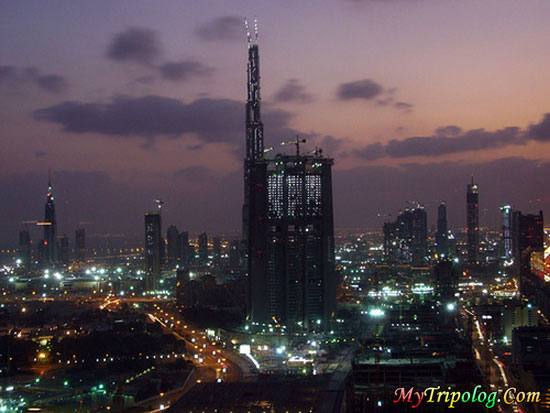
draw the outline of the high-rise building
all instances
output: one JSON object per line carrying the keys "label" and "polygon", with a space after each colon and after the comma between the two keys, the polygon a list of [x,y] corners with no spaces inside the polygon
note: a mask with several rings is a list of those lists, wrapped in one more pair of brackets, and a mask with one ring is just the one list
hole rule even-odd
{"label": "high-rise building", "polygon": [[449,259],[444,259],[439,261],[434,268],[436,287],[435,291],[439,302],[445,307],[450,305],[455,306],[457,299],[455,295],[458,291],[459,271],[458,265],[453,261]]}
{"label": "high-rise building", "polygon": [[511,264],[514,262],[515,256],[513,236],[514,230],[514,211],[510,205],[506,205],[502,207],[501,206],[500,210],[502,214],[502,228],[501,251],[501,259],[506,263]]}
{"label": "high-rise building", "polygon": [[471,263],[477,263],[479,260],[479,189],[477,184],[475,184],[472,176],[471,183],[467,185],[467,245],[468,261]]}
{"label": "high-rise building", "polygon": [[204,231],[203,233],[199,234],[198,241],[199,257],[199,261],[201,265],[206,265],[208,262],[208,239],[207,235]]}
{"label": "high-rise building", "polygon": [[248,295],[248,320],[259,324],[276,323],[292,328],[301,327],[322,329],[328,327],[336,309],[334,255],[334,239],[331,171],[333,159],[323,157],[321,149],[314,154],[300,155],[299,145],[306,141],[298,138],[292,143],[296,145],[296,155],[278,155],[273,158],[266,158],[263,149],[263,128],[260,118],[260,80],[257,38],[248,37],[248,99],[246,107],[246,155],[244,163],[245,189],[245,198],[243,226],[247,249]]}
{"label": "high-rise building", "polygon": [[529,214],[525,215],[520,212],[517,213],[517,223],[519,274],[519,281],[520,293],[527,298],[532,298],[540,285],[540,281],[537,276],[532,273],[531,268],[531,261],[533,254],[544,252],[544,224],[542,211],[539,211],[539,214]]}
{"label": "high-rise building", "polygon": [[48,189],[46,197],[45,210],[45,218],[43,223],[44,227],[43,252],[43,265],[52,265],[56,263],[58,258],[57,243],[57,227],[55,207],[53,192],[53,188],[51,182],[51,173],[48,182]]}
{"label": "high-rise building", "polygon": [[75,231],[75,249],[76,259],[79,261],[84,261],[86,258],[86,241],[85,230],[84,228],[80,228]]}
{"label": "high-rise building", "polygon": [[247,86],[247,101],[245,111],[246,151],[244,161],[244,200],[242,213],[243,231],[243,246],[244,260],[247,260],[247,256],[249,249],[248,245],[250,212],[249,208],[250,196],[254,170],[253,166],[257,159],[262,159],[264,155],[263,126],[260,107],[261,102],[260,85],[260,65],[259,50],[257,40],[257,30],[254,34],[254,38],[247,29],[248,43]]}
{"label": "high-rise building", "polygon": [[28,230],[22,230],[19,234],[19,246],[18,257],[21,261],[21,265],[25,267],[30,267],[31,263],[31,243],[30,234]]}
{"label": "high-rise building", "polygon": [[178,236],[178,258],[182,261],[184,265],[188,266],[191,262],[193,257],[192,249],[189,245],[189,236],[187,231],[181,231]]}
{"label": "high-rise building", "polygon": [[240,267],[241,251],[241,246],[238,240],[234,240],[230,242],[229,255],[229,261],[231,268],[231,269],[235,270],[239,268]]}
{"label": "high-rise building", "polygon": [[145,214],[145,247],[146,269],[146,289],[149,291],[157,290],[160,279],[161,261],[161,244],[162,240],[161,233],[161,217],[160,212],[150,212]]}
{"label": "high-rise building", "polygon": [[448,227],[446,205],[443,203],[439,205],[438,210],[437,230],[436,235],[436,250],[439,257],[449,257],[448,232]]}
{"label": "high-rise building", "polygon": [[69,262],[69,239],[66,234],[63,234],[59,239],[59,261],[63,264],[68,264]]}
{"label": "high-rise building", "polygon": [[387,261],[393,263],[400,263],[416,265],[422,265],[426,263],[428,251],[427,246],[427,213],[420,204],[416,207],[411,209],[408,208],[398,216],[395,222],[391,222],[385,223],[383,227],[384,237],[384,252]]}
{"label": "high-rise building", "polygon": [[179,256],[178,245],[178,237],[179,235],[177,227],[172,224],[167,230],[167,256],[168,260],[172,262],[176,260]]}

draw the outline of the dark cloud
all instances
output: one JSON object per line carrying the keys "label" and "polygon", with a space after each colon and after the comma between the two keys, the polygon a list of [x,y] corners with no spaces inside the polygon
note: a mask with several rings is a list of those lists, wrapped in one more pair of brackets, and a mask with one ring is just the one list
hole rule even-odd
{"label": "dark cloud", "polygon": [[[116,97],[108,104],[68,101],[32,112],[32,117],[37,120],[55,123],[61,126],[63,131],[73,133],[94,133],[116,137],[147,137],[146,145],[151,145],[151,139],[160,136],[176,138],[188,133],[196,134],[197,138],[204,142],[223,142],[241,145],[244,138],[244,114],[242,102],[236,100],[201,98],[187,104],[180,100],[154,95],[134,98],[123,96]],[[298,132],[288,126],[294,116],[282,109],[263,111],[263,118],[268,137],[280,141]]]}
{"label": "dark cloud", "polygon": [[215,41],[220,40],[224,41],[241,40],[244,38],[244,19],[237,16],[223,16],[201,25],[196,30],[197,36],[204,40],[211,41]]}
{"label": "dark cloud", "polygon": [[381,158],[385,156],[385,151],[383,145],[380,143],[374,143],[366,146],[355,151],[354,150],[354,154],[365,160],[375,160]]}
{"label": "dark cloud", "polygon": [[173,81],[184,81],[197,76],[207,76],[213,71],[199,62],[191,60],[185,60],[178,62],[167,62],[160,66],[159,70],[163,78]]}
{"label": "dark cloud", "polygon": [[35,151],[34,153],[37,158],[42,158],[46,156],[47,154],[46,152],[42,151]]}
{"label": "dark cloud", "polygon": [[379,96],[383,91],[383,87],[379,84],[374,81],[369,79],[364,79],[366,80],[361,80],[342,84],[338,87],[337,94],[340,100],[360,99],[371,100]]}
{"label": "dark cloud", "polygon": [[447,125],[449,126],[445,126],[437,128],[435,132],[437,136],[450,137],[459,135],[462,131],[463,130],[459,127],[455,125]]}
{"label": "dark cloud", "polygon": [[304,86],[296,79],[289,79],[274,96],[274,100],[277,102],[287,102],[308,103],[313,101],[313,96],[307,92]]}
{"label": "dark cloud", "polygon": [[68,84],[66,78],[63,76],[55,74],[42,74],[38,68],[34,67],[26,67],[20,68],[13,66],[0,66],[0,84],[9,85],[13,87],[20,87],[29,84],[34,84],[40,88],[50,93],[58,94],[64,93],[68,88]]}
{"label": "dark cloud", "polygon": [[149,29],[137,27],[129,27],[123,32],[116,34],[109,45],[106,53],[107,57],[114,60],[131,62],[148,65],[154,63],[159,57],[161,53],[161,46],[156,32]]}
{"label": "dark cloud", "polygon": [[36,82],[38,86],[45,90],[49,92],[58,94],[67,91],[67,83],[64,77],[59,75],[42,75],[35,78]]}
{"label": "dark cloud", "polygon": [[540,123],[532,125],[528,128],[527,133],[527,137],[534,140],[544,142],[550,142],[550,113],[546,113]]}
{"label": "dark cloud", "polygon": [[399,101],[397,102],[395,102],[393,106],[397,109],[402,111],[405,113],[407,113],[411,112],[414,106],[413,104],[405,102]]}

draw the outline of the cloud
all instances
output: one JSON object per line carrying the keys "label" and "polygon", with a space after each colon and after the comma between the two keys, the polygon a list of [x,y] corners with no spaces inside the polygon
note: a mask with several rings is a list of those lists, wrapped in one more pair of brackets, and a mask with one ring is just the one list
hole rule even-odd
{"label": "cloud", "polygon": [[46,157],[47,153],[43,151],[35,151],[34,153],[37,158],[41,158]]}
{"label": "cloud", "polygon": [[337,96],[342,100],[360,99],[371,100],[375,98],[380,95],[383,91],[383,87],[375,81],[368,79],[364,79],[366,80],[361,80],[342,84],[338,87]]}
{"label": "cloud", "polygon": [[374,160],[386,157],[399,158],[404,158],[418,156],[438,156],[463,152],[496,149],[517,145],[526,145],[529,141],[550,142],[550,114],[545,114],[539,123],[530,125],[527,129],[523,130],[519,127],[515,126],[508,127],[494,131],[488,131],[484,129],[474,129],[466,131],[455,125],[450,125],[437,128],[432,136],[409,137],[402,139],[393,139],[386,143],[372,143],[353,152],[359,157],[366,160]]}
{"label": "cloud", "polygon": [[301,85],[298,79],[289,79],[277,92],[274,97],[275,102],[289,102],[304,103],[308,103],[313,101],[313,96],[305,90],[305,86]]}
{"label": "cloud", "polygon": [[201,76],[208,76],[212,71],[211,69],[196,61],[190,60],[186,60],[178,62],[167,62],[160,66],[159,70],[163,78],[172,81],[185,81],[192,77]]}
{"label": "cloud", "polygon": [[129,27],[124,31],[115,35],[112,39],[106,53],[107,57],[114,60],[131,62],[141,64],[149,65],[155,62],[160,56],[162,49],[156,32],[149,29],[137,27]]}
{"label": "cloud", "polygon": [[540,123],[529,126],[527,133],[527,137],[536,141],[545,142],[550,142],[550,113],[546,113]]}
{"label": "cloud", "polygon": [[[92,133],[115,137],[144,137],[148,139],[147,144],[151,144],[151,139],[160,136],[176,138],[188,133],[195,134],[200,141],[208,143],[225,143],[236,144],[239,148],[244,141],[244,116],[243,103],[235,100],[202,98],[188,103],[179,100],[155,95],[139,97],[117,96],[109,103],[85,103],[74,101],[67,101],[34,111],[31,116],[36,120],[59,124],[64,132],[75,133]],[[267,136],[279,141],[289,136],[294,136],[297,132],[288,125],[294,116],[285,110],[264,110],[263,117]]]}
{"label": "cloud", "polygon": [[395,102],[393,106],[397,109],[403,111],[404,113],[408,113],[413,110],[414,105],[410,103],[406,102],[398,101],[399,102]]}
{"label": "cloud", "polygon": [[49,92],[58,94],[66,91],[67,87],[67,83],[64,77],[59,75],[42,75],[35,78],[36,83],[43,89]]}
{"label": "cloud", "polygon": [[66,92],[68,88],[68,83],[65,77],[57,74],[42,74],[38,68],[34,67],[23,67],[23,68],[5,65],[6,66],[0,66],[0,84],[4,84],[13,87],[21,87],[29,84],[33,84],[50,93],[59,94]]}
{"label": "cloud", "polygon": [[217,40],[225,41],[240,40],[244,38],[244,20],[237,16],[224,16],[215,19],[207,23],[201,24],[195,31],[196,35],[203,40],[210,41],[219,41]]}

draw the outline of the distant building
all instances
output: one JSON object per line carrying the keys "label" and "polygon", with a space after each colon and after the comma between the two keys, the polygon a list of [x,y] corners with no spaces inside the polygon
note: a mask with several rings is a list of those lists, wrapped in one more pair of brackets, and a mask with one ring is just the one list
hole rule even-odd
{"label": "distant building", "polygon": [[230,267],[235,270],[239,268],[240,266],[241,254],[241,244],[238,240],[234,240],[230,242],[229,255],[229,259]]}
{"label": "distant building", "polygon": [[28,268],[31,264],[31,243],[30,234],[28,230],[22,230],[19,234],[19,244],[18,257],[21,261],[21,265]]}
{"label": "distant building", "polygon": [[146,272],[146,289],[149,291],[153,291],[158,289],[158,284],[160,280],[161,260],[161,244],[162,240],[161,233],[161,216],[159,212],[150,212],[145,214],[145,250]]}
{"label": "distant building", "polygon": [[42,254],[43,265],[50,266],[48,265],[53,265],[58,261],[57,240],[57,225],[53,189],[51,182],[51,175],[48,182],[48,189],[46,197],[44,222],[42,224],[44,227],[44,234]]}
{"label": "distant building", "polygon": [[538,215],[532,214],[523,215],[520,211],[517,215],[517,223],[519,267],[519,278],[520,292],[524,297],[531,298],[535,295],[535,290],[541,286],[542,282],[531,270],[531,258],[533,254],[544,252],[544,224],[542,210]]}
{"label": "distant building", "polygon": [[502,228],[501,251],[501,259],[506,263],[510,265],[514,262],[515,254],[514,248],[515,244],[513,240],[514,236],[514,232],[515,226],[514,219],[515,215],[513,210],[510,205],[506,205],[502,207],[501,206],[500,210],[502,214]]}
{"label": "distant building", "polygon": [[63,264],[68,264],[69,262],[70,256],[69,239],[66,234],[63,234],[59,239],[59,261]]}
{"label": "distant building", "polygon": [[193,256],[193,252],[189,245],[189,236],[187,231],[182,231],[178,236],[178,257],[183,264],[188,266],[192,262]]}
{"label": "distant building", "polygon": [[207,234],[204,232],[198,236],[199,261],[201,265],[207,265],[208,263],[208,239]]}
{"label": "distant building", "polygon": [[434,269],[436,286],[436,294],[438,299],[443,306],[451,306],[455,307],[457,299],[455,295],[458,291],[458,283],[460,272],[457,264],[453,260],[445,259],[438,262]]}
{"label": "distant building", "polygon": [[172,225],[173,226],[168,227],[167,232],[167,255],[168,261],[172,262],[176,260],[179,256],[178,245],[178,238],[179,234],[176,226]]}
{"label": "distant building", "polygon": [[436,233],[436,247],[437,253],[439,257],[449,257],[448,227],[446,205],[442,203],[438,208],[437,232]]}
{"label": "distant building", "polygon": [[411,209],[407,209],[397,217],[396,221],[385,223],[383,227],[384,237],[384,252],[387,261],[391,263],[400,263],[416,265],[422,265],[426,263],[428,253],[427,244],[427,214],[423,207],[419,205],[415,208]]}
{"label": "distant building", "polygon": [[75,231],[75,251],[76,259],[79,261],[84,261],[86,258],[86,252],[87,254],[86,245],[86,241],[85,230],[84,228],[80,228]]}
{"label": "distant building", "polygon": [[221,240],[219,237],[215,237],[214,239],[213,237],[213,249],[212,251],[213,255],[213,259],[216,261],[220,259],[221,255]]}
{"label": "distant building", "polygon": [[468,261],[471,263],[477,263],[479,260],[479,189],[477,184],[475,184],[472,176],[471,183],[467,185],[467,194],[466,198],[467,204],[467,245]]}

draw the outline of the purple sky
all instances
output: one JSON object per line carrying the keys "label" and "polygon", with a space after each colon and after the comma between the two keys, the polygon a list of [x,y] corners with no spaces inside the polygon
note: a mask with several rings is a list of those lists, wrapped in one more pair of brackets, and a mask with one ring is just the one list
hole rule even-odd
{"label": "purple sky", "polygon": [[67,232],[71,239],[80,222],[92,233],[143,235],[143,212],[154,208],[153,198],[165,200],[164,224],[192,231],[226,232],[240,229],[247,57],[243,18],[259,19],[263,109],[267,146],[275,146],[299,132],[308,138],[311,149],[320,144],[335,159],[334,182],[336,228],[380,228],[384,218],[379,213],[396,215],[412,199],[427,205],[430,226],[435,222],[435,209],[440,199],[447,202],[451,228],[465,226],[465,188],[472,172],[480,186],[481,225],[498,226],[498,206],[510,202],[525,212],[550,211],[548,183],[550,176],[550,57],[548,51],[550,2],[543,0],[460,0],[427,0],[173,1],[163,0],[146,2],[98,0],[88,2],[0,1],[0,247],[15,246],[22,219],[42,219],[48,167],[52,166],[60,232]]}

